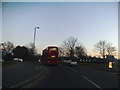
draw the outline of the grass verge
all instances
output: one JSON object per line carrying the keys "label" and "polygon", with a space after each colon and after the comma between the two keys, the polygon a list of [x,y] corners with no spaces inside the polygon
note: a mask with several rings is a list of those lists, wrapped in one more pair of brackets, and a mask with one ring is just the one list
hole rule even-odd
{"label": "grass verge", "polygon": [[119,67],[119,65],[115,63],[114,63],[112,68],[109,68],[107,62],[106,64],[92,63],[79,63],[79,65],[84,66],[90,66],[91,68],[103,71],[108,72],[118,72],[120,69],[118,69]]}

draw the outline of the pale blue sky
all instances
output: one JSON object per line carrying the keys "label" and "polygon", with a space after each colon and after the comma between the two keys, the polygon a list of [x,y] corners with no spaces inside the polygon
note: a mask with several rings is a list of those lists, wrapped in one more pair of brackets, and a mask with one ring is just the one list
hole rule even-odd
{"label": "pale blue sky", "polygon": [[105,40],[109,42],[113,43],[114,46],[118,47],[118,3],[116,2],[78,2],[66,2],[60,3],[48,2],[42,3],[44,2],[35,2],[37,3],[31,2],[15,2],[17,3],[9,2],[10,3],[5,2],[3,3],[2,4],[2,10],[3,38],[3,42],[10,41],[14,43],[16,45],[25,45],[29,43],[29,42],[33,42],[33,35],[34,29],[36,26],[40,26],[40,30],[37,30],[36,39],[36,46],[39,52],[41,53],[41,51],[45,48],[50,45],[53,45],[60,46],[65,39],[71,36],[78,38],[79,42],[81,42],[86,48],[88,52],[88,53],[92,53],[94,48],[94,44],[101,40]]}

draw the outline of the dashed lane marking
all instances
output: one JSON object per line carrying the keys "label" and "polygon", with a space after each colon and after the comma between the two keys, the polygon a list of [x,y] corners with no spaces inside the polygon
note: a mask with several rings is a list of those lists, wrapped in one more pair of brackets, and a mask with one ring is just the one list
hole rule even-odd
{"label": "dashed lane marking", "polygon": [[103,89],[94,82],[86,77],[87,76],[82,75],[82,77],[88,81],[101,90]]}
{"label": "dashed lane marking", "polygon": [[46,75],[47,77],[48,72],[44,72],[45,74],[33,81],[27,85],[26,85],[23,87],[21,88],[31,88],[35,86],[36,85],[45,78]]}

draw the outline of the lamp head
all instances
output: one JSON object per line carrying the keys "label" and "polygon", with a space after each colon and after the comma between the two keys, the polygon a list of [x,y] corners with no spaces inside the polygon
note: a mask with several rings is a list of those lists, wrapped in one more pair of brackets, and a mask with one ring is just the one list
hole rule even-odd
{"label": "lamp head", "polygon": [[39,26],[35,27],[38,29],[39,29]]}

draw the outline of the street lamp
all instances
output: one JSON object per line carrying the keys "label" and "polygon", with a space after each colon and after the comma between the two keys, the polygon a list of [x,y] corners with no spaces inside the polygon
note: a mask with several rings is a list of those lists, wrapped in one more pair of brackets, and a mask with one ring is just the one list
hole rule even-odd
{"label": "street lamp", "polygon": [[34,40],[33,45],[34,43],[34,50],[35,48],[35,39],[36,33],[36,29],[39,29],[39,26],[37,26],[36,28],[35,26],[34,35]]}

